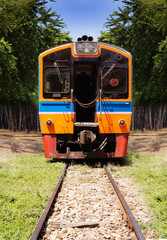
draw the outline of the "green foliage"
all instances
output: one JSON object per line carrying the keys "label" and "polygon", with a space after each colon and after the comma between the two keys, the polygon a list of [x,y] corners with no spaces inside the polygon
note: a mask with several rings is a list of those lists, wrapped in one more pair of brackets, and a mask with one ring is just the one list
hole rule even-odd
{"label": "green foliage", "polygon": [[[1,102],[13,103],[17,102],[33,104],[37,103],[38,73],[38,55],[43,51],[62,43],[72,41],[67,32],[63,33],[62,31],[65,27],[65,25],[60,17],[56,12],[52,12],[51,9],[47,9],[46,6],[47,1],[43,0],[2,0],[0,3],[0,39],[8,43],[11,49],[11,52],[15,61],[15,76],[9,74],[8,78],[6,78],[6,82],[1,78],[0,90],[4,92],[0,97]],[[5,72],[6,69],[2,64],[1,71]],[[6,84],[5,89],[2,84]]]}
{"label": "green foliage", "polygon": [[150,0],[144,1],[146,0],[141,0],[141,2],[143,6],[143,10],[148,16],[148,18],[150,14],[154,16],[152,19],[152,22],[157,29],[164,34],[165,37],[167,30],[166,20],[167,22],[167,2],[166,4],[165,0]]}
{"label": "green foliage", "polygon": [[3,153],[3,156],[1,153],[1,158],[5,158],[6,162],[0,163],[0,186],[1,190],[0,195],[0,239],[8,240],[11,239],[29,239],[48,200],[61,174],[63,167],[63,163],[50,163],[42,156],[38,155],[19,157],[16,155],[7,154]]}
{"label": "green foliage", "polygon": [[166,80],[166,70],[165,66],[167,65],[166,50],[166,42],[167,30],[166,23],[167,17],[166,4],[164,0],[150,0],[146,1],[142,0],[123,0],[124,6],[109,16],[105,25],[108,31],[101,32],[100,41],[108,42],[126,49],[132,53],[133,59],[133,94],[136,104],[156,103],[160,104],[165,102],[167,98],[167,93],[166,88],[163,87]]}
{"label": "green foliage", "polygon": [[[7,42],[5,42],[3,38],[0,41],[0,95],[2,100],[7,102],[11,100],[12,100],[12,95],[14,95],[15,91],[17,92],[18,88],[17,90],[18,84],[17,86],[18,77],[17,66],[16,68],[17,63],[17,59],[13,54],[12,47],[10,46],[12,45]],[[13,80],[15,81],[15,85],[10,89],[9,89],[13,84]]]}
{"label": "green foliage", "polygon": [[[158,99],[158,95],[159,91],[161,93],[160,98],[161,102],[165,102],[167,98],[166,99],[167,87],[166,81],[167,71],[167,66],[166,68],[167,60],[167,36],[166,39],[163,41],[159,43],[157,54],[153,57],[154,62],[153,73],[152,82],[155,82],[156,87],[155,92],[157,100]],[[152,88],[151,90],[153,90]]]}

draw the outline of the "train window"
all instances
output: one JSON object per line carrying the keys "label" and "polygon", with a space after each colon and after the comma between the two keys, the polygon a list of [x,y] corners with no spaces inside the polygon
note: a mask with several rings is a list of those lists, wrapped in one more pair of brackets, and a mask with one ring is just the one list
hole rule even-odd
{"label": "train window", "polygon": [[49,67],[51,68],[46,68],[44,71],[44,95],[52,94],[53,95],[55,93],[68,93],[70,89],[70,72],[68,67]]}
{"label": "train window", "polygon": [[111,67],[105,67],[102,69],[102,73],[103,89],[104,93],[109,94],[113,93],[114,94],[123,94],[127,93],[127,80],[128,78],[127,73],[127,69],[123,68],[115,68],[114,66],[112,70]]}

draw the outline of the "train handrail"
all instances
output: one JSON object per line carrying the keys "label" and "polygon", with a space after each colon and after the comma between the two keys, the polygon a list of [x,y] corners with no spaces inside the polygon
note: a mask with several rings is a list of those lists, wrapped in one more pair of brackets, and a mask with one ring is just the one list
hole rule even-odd
{"label": "train handrail", "polygon": [[100,114],[99,121],[101,119],[102,109],[102,89],[99,90],[99,95],[100,109]]}
{"label": "train handrail", "polygon": [[71,89],[71,121],[73,121],[73,89]]}

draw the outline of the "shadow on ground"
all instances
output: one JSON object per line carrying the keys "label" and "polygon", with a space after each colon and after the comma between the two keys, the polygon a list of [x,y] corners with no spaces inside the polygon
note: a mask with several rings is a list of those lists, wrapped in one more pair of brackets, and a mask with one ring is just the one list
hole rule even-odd
{"label": "shadow on ground", "polygon": [[132,165],[132,161],[130,156],[128,154],[127,157],[123,158],[119,158],[105,159],[79,159],[75,160],[71,159],[50,159],[49,158],[48,163],[54,163],[61,162],[66,163],[70,165],[86,165],[90,167],[97,168],[102,168],[104,164],[105,165],[112,164],[112,165],[121,166],[128,166]]}

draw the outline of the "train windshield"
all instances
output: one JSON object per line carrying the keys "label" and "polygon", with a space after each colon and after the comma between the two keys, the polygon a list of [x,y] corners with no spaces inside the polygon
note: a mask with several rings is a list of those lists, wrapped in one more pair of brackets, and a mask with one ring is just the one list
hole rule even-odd
{"label": "train windshield", "polygon": [[113,69],[110,68],[112,67],[104,67],[102,70],[103,88],[104,92],[107,94],[114,93],[119,94],[123,93],[123,94],[127,93],[127,82],[128,76],[127,69],[123,68],[119,68],[113,67]]}
{"label": "train windshield", "polygon": [[44,70],[44,94],[64,93],[68,93],[70,90],[70,71],[68,67],[49,67]]}

